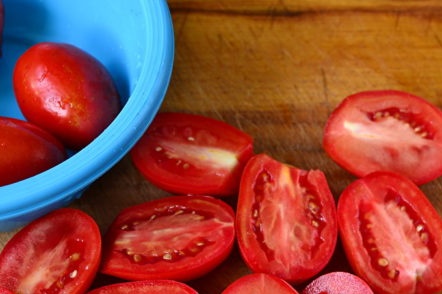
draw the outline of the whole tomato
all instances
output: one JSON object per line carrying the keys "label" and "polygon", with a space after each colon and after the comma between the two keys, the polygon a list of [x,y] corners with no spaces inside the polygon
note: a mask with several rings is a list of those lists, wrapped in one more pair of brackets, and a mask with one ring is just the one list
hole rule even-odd
{"label": "whole tomato", "polygon": [[15,66],[13,74],[13,85],[18,104],[24,116],[30,121],[46,129],[55,135],[68,147],[72,149],[80,149],[87,145],[107,127],[117,115],[120,109],[119,95],[115,85],[108,71],[99,61],[88,53],[79,48],[69,44],[48,42],[42,42],[32,46],[20,56]]}
{"label": "whole tomato", "polygon": [[67,156],[63,146],[54,136],[39,127],[25,121],[11,118],[0,117],[0,186],[6,185],[33,176],[50,168],[63,161]]}

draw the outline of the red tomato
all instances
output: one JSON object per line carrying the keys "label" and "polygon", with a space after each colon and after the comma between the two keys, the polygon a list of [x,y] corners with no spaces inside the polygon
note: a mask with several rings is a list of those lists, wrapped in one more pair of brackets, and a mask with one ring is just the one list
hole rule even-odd
{"label": "red tomato", "polygon": [[67,156],[63,146],[59,141],[46,131],[28,122],[12,118],[0,117],[0,186],[10,184],[29,177],[33,176],[50,168],[65,160]]}
{"label": "red tomato", "polygon": [[0,287],[0,294],[15,294],[11,291],[10,291],[7,289]]}
{"label": "red tomato", "polygon": [[379,170],[387,170],[399,173],[408,177],[418,184],[423,184],[442,175],[442,113],[438,108],[421,98],[404,92],[389,90],[384,91],[368,91],[355,94],[348,97],[336,108],[329,118],[324,131],[323,144],[325,151],[340,165],[355,175],[360,177]]}
{"label": "red tomato", "polygon": [[389,172],[375,172],[350,184],[343,192],[339,199],[337,211],[339,228],[344,248],[350,263],[356,273],[369,284],[376,293],[436,293],[442,290],[442,219],[421,190],[410,180],[403,176]]}
{"label": "red tomato", "polygon": [[271,275],[263,273],[253,273],[242,277],[238,279],[228,286],[221,294],[261,294],[297,294],[298,292],[289,284],[284,280],[278,277]]}
{"label": "red tomato", "polygon": [[196,115],[180,113],[159,113],[145,134],[135,146],[131,152],[132,158],[135,165],[148,180],[159,187],[170,192],[181,194],[198,194],[220,196],[236,194],[242,170],[246,162],[253,155],[253,147],[252,138],[243,132],[223,122],[206,117]]}
{"label": "red tomato", "polygon": [[30,223],[11,238],[0,254],[0,285],[14,293],[84,293],[91,284],[99,266],[101,251],[101,238],[98,226],[90,216],[79,210],[68,208],[63,208],[50,213]]}
{"label": "red tomato", "polygon": [[125,282],[103,286],[99,288],[87,292],[87,294],[141,294],[139,293],[148,294],[198,294],[198,292],[189,286],[183,283],[177,281],[171,280],[143,280],[145,281]]}
{"label": "red tomato", "polygon": [[346,272],[331,272],[318,277],[314,280],[308,284],[302,292],[302,294],[340,294],[344,293],[363,294],[373,294],[373,292],[366,282],[357,276]]}
{"label": "red tomato", "polygon": [[107,233],[103,258],[102,273],[129,280],[160,279],[170,279],[184,281],[201,276],[214,268],[227,258],[233,247],[235,237],[234,226],[234,213],[232,208],[222,201],[208,196],[170,196],[162,199],[158,199],[125,209],[117,217]]}
{"label": "red tomato", "polygon": [[318,170],[306,171],[281,163],[264,154],[260,154],[251,158],[245,168],[241,181],[237,207],[236,226],[238,243],[243,258],[246,263],[253,271],[272,274],[294,283],[300,283],[316,275],[328,262],[332,256],[336,244],[337,232],[335,203],[324,174]]}
{"label": "red tomato", "polygon": [[80,149],[89,143],[103,131],[112,121],[118,113],[120,108],[119,95],[110,75],[99,61],[81,49],[68,44],[44,42],[36,44],[19,57],[14,69],[13,78],[14,91],[20,108],[27,120],[45,128],[56,136],[67,146],[73,149]]}

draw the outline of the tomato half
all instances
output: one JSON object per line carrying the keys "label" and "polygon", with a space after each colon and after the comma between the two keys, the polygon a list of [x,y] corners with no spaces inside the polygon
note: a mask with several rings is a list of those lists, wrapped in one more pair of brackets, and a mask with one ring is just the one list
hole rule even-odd
{"label": "tomato half", "polygon": [[221,294],[246,294],[250,293],[257,294],[263,293],[261,294],[297,294],[298,292],[288,283],[284,280],[276,276],[263,273],[253,273],[242,277],[236,280],[225,289]]}
{"label": "tomato half", "polygon": [[343,192],[339,199],[337,211],[339,228],[345,251],[351,265],[356,273],[368,283],[376,293],[436,293],[442,290],[442,219],[421,190],[410,180],[403,176],[389,172],[375,172],[350,184]]}
{"label": "tomato half", "polygon": [[127,208],[118,215],[106,235],[101,273],[129,280],[158,279],[170,279],[184,281],[199,277],[213,269],[226,259],[232,250],[235,238],[233,209],[223,201],[209,196],[170,196]]}
{"label": "tomato half", "polygon": [[150,182],[167,191],[180,194],[197,194],[217,196],[233,195],[237,192],[242,169],[247,161],[253,154],[253,141],[250,136],[228,124],[214,119],[198,115],[179,113],[160,113],[156,117],[144,135],[135,146],[131,152],[132,158],[135,165]]}
{"label": "tomato half", "polygon": [[67,155],[63,145],[54,137],[49,133],[35,125],[22,120],[4,117],[0,117],[0,186],[10,184],[28,178],[46,170],[58,164],[67,158]]}
{"label": "tomato half", "polygon": [[240,186],[237,207],[236,223],[237,237],[241,254],[247,265],[255,272],[262,272],[275,275],[294,283],[300,283],[316,275],[330,261],[336,244],[337,236],[336,211],[335,203],[324,174],[318,170],[305,171],[279,162],[265,154],[258,154],[250,159],[244,170]]}
{"label": "tomato half", "polygon": [[42,42],[32,46],[21,55],[17,61],[13,74],[13,86],[18,104],[24,116],[30,121],[51,132],[70,148],[79,149],[87,145],[94,139],[109,125],[119,112],[120,108],[119,95],[110,75],[104,66],[95,58],[81,49],[70,44],[47,42]]}
{"label": "tomato half", "polygon": [[148,294],[198,294],[198,292],[189,286],[183,283],[177,281],[171,280],[142,280],[144,281],[126,282],[118,283],[100,287],[90,291],[86,294],[141,294],[139,293]]}
{"label": "tomato half", "polygon": [[357,93],[346,98],[333,112],[329,118],[324,130],[323,145],[325,150],[333,160],[347,170],[359,177],[380,170],[387,170],[399,173],[407,176],[419,185],[432,180],[442,175],[442,114],[441,110],[420,97],[399,91],[389,90],[382,91],[369,91]]}
{"label": "tomato half", "polygon": [[332,272],[325,274],[318,277],[308,284],[301,293],[304,294],[340,294],[344,293],[365,294],[373,294],[373,292],[366,282],[357,276],[346,272]]}
{"label": "tomato half", "polygon": [[68,208],[63,208],[52,212],[30,223],[11,238],[0,254],[0,287],[7,289],[14,293],[84,293],[93,281],[100,262],[101,250],[101,236],[98,226],[90,216],[79,210]]}

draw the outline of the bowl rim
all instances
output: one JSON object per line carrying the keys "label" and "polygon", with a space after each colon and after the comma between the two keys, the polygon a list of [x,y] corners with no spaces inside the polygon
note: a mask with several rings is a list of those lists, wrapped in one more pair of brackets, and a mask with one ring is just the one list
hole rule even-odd
{"label": "bowl rim", "polygon": [[[142,7],[142,11],[146,19],[152,18],[152,36],[149,36],[156,46],[145,49],[143,63],[150,65],[142,67],[138,80],[132,92],[116,118],[98,137],[85,147],[61,163],[39,174],[15,183],[0,187],[0,222],[19,217],[61,203],[66,206],[75,199],[80,197],[82,193],[88,186],[111,168],[123,158],[143,134],[158,111],[164,99],[171,77],[174,59],[174,36],[172,19],[166,0],[151,0],[147,1],[139,1]],[[139,97],[149,97],[149,99],[129,99],[134,96]],[[114,134],[114,130],[118,130],[122,134],[117,137]],[[93,158],[94,164],[89,165],[91,158]],[[119,144],[114,144],[116,138],[118,138]],[[69,178],[65,175],[69,171]],[[149,14],[149,10],[154,12]]]}

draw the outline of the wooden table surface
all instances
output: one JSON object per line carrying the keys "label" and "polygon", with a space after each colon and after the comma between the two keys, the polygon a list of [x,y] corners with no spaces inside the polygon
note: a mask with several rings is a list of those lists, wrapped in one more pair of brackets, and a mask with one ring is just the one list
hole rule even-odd
{"label": "wooden table surface", "polygon": [[[329,159],[321,147],[322,130],[330,112],[345,96],[362,90],[379,89],[398,89],[422,96],[442,108],[442,2],[437,0],[198,0],[169,0],[175,30],[176,52],[174,69],[169,90],[160,111],[174,111],[201,114],[225,121],[255,136],[255,152],[265,152],[277,159],[304,169],[322,169],[328,178],[331,189],[336,197],[353,178]],[[122,208],[156,198],[169,195],[146,182],[132,164],[129,158],[125,158],[89,188],[81,199],[72,205],[89,213],[95,217],[103,232]],[[215,271],[189,284],[202,293],[219,293],[232,281],[249,272],[235,249],[231,256]],[[421,187],[442,215],[442,178]],[[347,266],[343,255],[337,255],[333,263],[336,268],[346,270]],[[12,236],[13,232],[0,234],[0,247]],[[113,281],[100,276],[98,284]]]}

